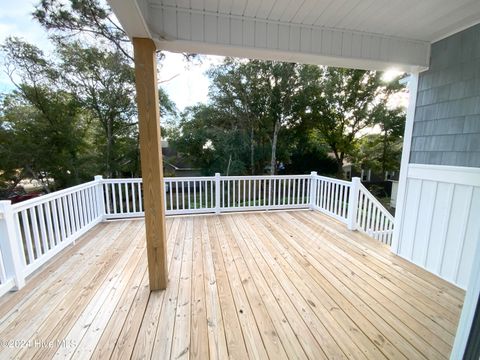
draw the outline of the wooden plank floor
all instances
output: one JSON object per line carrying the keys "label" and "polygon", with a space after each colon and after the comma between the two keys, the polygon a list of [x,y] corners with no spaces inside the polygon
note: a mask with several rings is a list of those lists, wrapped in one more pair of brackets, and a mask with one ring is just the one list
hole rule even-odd
{"label": "wooden plank floor", "polygon": [[25,288],[0,299],[0,359],[31,358],[125,359],[130,358],[177,359],[182,358],[289,359],[447,359],[450,353],[465,292],[392,254],[387,247],[356,232],[349,232],[345,226],[318,212],[290,211],[167,218],[168,239],[169,285],[166,291],[149,293],[143,220],[118,221],[100,224],[30,279]]}

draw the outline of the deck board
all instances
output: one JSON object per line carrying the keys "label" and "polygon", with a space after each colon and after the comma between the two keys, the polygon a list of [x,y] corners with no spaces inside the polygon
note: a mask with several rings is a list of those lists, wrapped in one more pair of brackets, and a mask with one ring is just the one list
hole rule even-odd
{"label": "deck board", "polygon": [[114,221],[100,224],[32,276],[22,290],[0,298],[0,340],[16,340],[15,346],[0,346],[0,358],[84,358],[105,359],[169,358],[298,359],[342,358],[357,359],[447,359],[450,353],[463,301],[464,291],[391,253],[387,247],[357,232],[348,231],[344,225],[318,212],[304,211],[277,211],[252,213],[173,217],[167,218],[169,283],[167,290],[150,293],[146,268],[145,233],[143,220]]}

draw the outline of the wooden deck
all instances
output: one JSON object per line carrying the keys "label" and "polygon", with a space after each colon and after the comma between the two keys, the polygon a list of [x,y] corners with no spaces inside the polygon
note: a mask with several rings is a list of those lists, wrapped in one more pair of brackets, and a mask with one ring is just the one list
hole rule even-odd
{"label": "wooden deck", "polygon": [[358,359],[445,359],[449,356],[465,292],[392,254],[388,248],[317,212],[305,211],[285,212],[251,213],[211,216],[176,217],[167,219],[169,274],[169,289],[149,294],[143,220],[119,221],[100,224],[29,280],[25,288],[0,298],[0,358],[85,358],[108,359],[131,358],[176,359],[180,358],[289,359],[353,358]]}

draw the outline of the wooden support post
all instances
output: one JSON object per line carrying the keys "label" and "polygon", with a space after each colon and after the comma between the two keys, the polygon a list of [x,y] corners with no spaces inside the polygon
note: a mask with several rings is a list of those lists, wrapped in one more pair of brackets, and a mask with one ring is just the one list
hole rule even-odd
{"label": "wooden support post", "polygon": [[166,289],[168,280],[166,252],[166,242],[164,196],[164,186],[160,126],[158,89],[156,63],[156,48],[154,43],[151,39],[141,38],[133,38],[135,70],[139,127],[140,149],[143,186],[147,251],[150,287],[151,291]]}

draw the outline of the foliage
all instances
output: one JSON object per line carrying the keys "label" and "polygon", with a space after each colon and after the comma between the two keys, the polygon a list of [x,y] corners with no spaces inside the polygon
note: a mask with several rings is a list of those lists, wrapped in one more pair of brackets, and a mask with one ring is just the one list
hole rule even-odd
{"label": "foliage", "polygon": [[105,44],[113,48],[127,58],[133,61],[130,41],[124,30],[120,27],[109,8],[102,5],[100,1],[96,0],[71,0],[69,3],[61,0],[41,0],[36,7],[32,15],[44,28],[51,32],[51,38],[57,42],[66,42],[75,41],[79,38],[85,39],[87,37],[98,43],[99,38]]}
{"label": "foliage", "polygon": [[[97,0],[73,0],[69,1],[43,0],[37,7],[33,15],[49,32],[55,48],[53,56],[48,57],[36,46],[15,38],[8,38],[1,47],[5,60],[5,69],[17,89],[4,97],[0,113],[2,144],[0,148],[0,186],[13,188],[23,177],[44,180],[46,192],[48,187],[59,188],[90,180],[96,173],[108,176],[138,176],[140,172],[137,117],[135,102],[134,75],[129,39],[116,22],[110,9]],[[177,115],[175,105],[164,92],[159,91],[162,115],[173,118]]]}
{"label": "foliage", "polygon": [[389,110],[387,104],[390,97],[393,93],[400,91],[402,87],[397,80],[387,84],[382,81],[382,72],[350,69],[316,67],[308,66],[306,69],[307,91],[303,100],[304,118],[318,131],[336,159],[339,173],[342,173],[342,166],[346,157],[353,157],[357,145],[361,138],[361,133],[373,128],[377,124],[388,122],[391,116],[402,122],[404,118],[399,109]]}
{"label": "foliage", "polygon": [[[380,72],[332,68],[267,61],[226,59],[224,63],[211,69],[209,73],[212,83],[209,95],[210,101],[208,106],[190,108],[184,115],[178,131],[172,133],[173,142],[179,150],[189,154],[196,165],[209,172],[216,171],[229,174],[241,171],[252,173],[275,172],[277,161],[285,163],[288,172],[301,173],[317,170],[321,173],[342,175],[342,166],[346,157],[363,165],[377,157],[381,163],[380,167],[388,169],[395,168],[399,149],[398,140],[403,132],[404,115],[402,109],[392,109],[387,105],[391,95],[403,89],[398,80],[388,83],[383,83]],[[366,153],[361,144],[373,145],[367,141],[374,127],[381,130],[380,145],[374,149],[375,155]]]}

